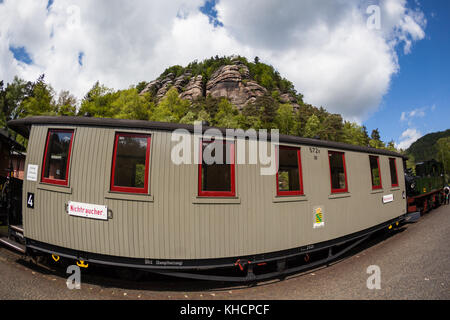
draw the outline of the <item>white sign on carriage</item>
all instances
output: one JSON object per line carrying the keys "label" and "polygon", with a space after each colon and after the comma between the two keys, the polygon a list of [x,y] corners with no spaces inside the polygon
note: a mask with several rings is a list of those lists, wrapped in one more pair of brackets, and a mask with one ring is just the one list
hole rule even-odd
{"label": "white sign on carriage", "polygon": [[107,220],[108,218],[107,211],[107,207],[102,205],[89,204],[69,201],[67,210],[69,215],[84,217],[103,220]]}

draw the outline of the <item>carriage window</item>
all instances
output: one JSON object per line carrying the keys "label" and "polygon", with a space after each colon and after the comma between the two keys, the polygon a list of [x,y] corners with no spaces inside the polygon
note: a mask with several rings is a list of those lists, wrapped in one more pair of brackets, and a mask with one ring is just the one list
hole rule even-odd
{"label": "carriage window", "polygon": [[41,182],[66,186],[68,185],[68,177],[70,160],[70,156],[74,130],[62,130],[50,129],[48,132],[44,157]]}
{"label": "carriage window", "polygon": [[279,168],[276,176],[277,188],[277,196],[292,195],[303,195],[303,189],[302,180],[301,161],[300,148],[296,148],[280,146],[278,150]]}
{"label": "carriage window", "polygon": [[328,155],[329,155],[330,172],[331,178],[331,193],[347,192],[348,190],[346,171],[345,164],[345,157],[344,153],[338,152],[329,151]]}
{"label": "carriage window", "polygon": [[114,191],[130,193],[148,193],[148,187],[150,144],[151,139],[149,135],[145,135],[124,133],[116,133],[113,157],[111,185],[111,191]]}
{"label": "carriage window", "polygon": [[200,155],[198,195],[202,196],[235,197],[235,174],[234,151],[234,142],[228,141],[202,141],[202,151]]}
{"label": "carriage window", "polygon": [[394,158],[389,158],[390,170],[391,179],[391,183],[392,187],[397,187],[399,186],[398,181],[396,165],[396,159]]}
{"label": "carriage window", "polygon": [[379,157],[377,156],[369,156],[371,174],[372,188],[373,189],[381,189],[382,187],[381,175],[380,171],[379,162]]}

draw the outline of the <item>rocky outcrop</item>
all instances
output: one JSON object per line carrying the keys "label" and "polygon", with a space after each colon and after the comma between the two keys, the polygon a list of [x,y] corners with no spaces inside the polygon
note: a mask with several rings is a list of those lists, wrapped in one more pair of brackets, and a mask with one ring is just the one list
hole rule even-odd
{"label": "rocky outcrop", "polygon": [[241,109],[249,103],[253,102],[258,96],[263,96],[267,91],[266,89],[250,79],[248,67],[238,61],[232,65],[226,65],[221,67],[215,71],[206,85],[206,94],[216,98],[225,97],[229,99],[231,103]]}
{"label": "rocky outcrop", "polygon": [[178,77],[175,77],[174,73],[170,73],[163,78],[151,81],[140,93],[142,94],[147,92],[151,92],[155,96],[158,101],[163,97],[164,97],[167,92],[171,87],[175,87],[180,93],[185,86],[189,83],[190,73],[186,73]]}
{"label": "rocky outcrop", "polygon": [[283,93],[285,94],[281,94],[279,97],[280,102],[284,104],[288,104],[288,103],[292,105],[294,109],[295,110],[301,107],[297,103],[297,99],[290,94],[288,93]]}
{"label": "rocky outcrop", "polygon": [[[210,95],[215,98],[220,98],[224,97],[230,100],[231,103],[241,109],[247,105],[254,102],[257,98],[263,96],[268,93],[267,89],[260,85],[255,81],[251,79],[249,70],[247,66],[239,60],[235,60],[233,64],[223,65],[214,72],[206,83],[201,75],[193,76],[188,69],[181,75],[177,77],[174,73],[170,73],[159,79],[152,81],[140,93],[151,92],[157,101],[164,97],[168,90],[172,87],[176,88],[179,94],[180,98],[193,101],[201,97]],[[289,103],[298,108],[297,99],[288,93],[280,94],[279,98],[281,103]]]}
{"label": "rocky outcrop", "polygon": [[184,89],[180,94],[180,98],[185,99],[191,100],[192,101],[198,98],[199,97],[203,96],[203,76],[199,75],[195,77],[192,77],[187,85]]}

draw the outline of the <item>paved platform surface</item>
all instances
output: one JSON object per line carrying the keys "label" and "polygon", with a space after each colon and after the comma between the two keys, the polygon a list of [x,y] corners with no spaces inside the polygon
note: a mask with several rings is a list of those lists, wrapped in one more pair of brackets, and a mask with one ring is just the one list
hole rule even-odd
{"label": "paved platform surface", "polygon": [[[375,235],[344,258],[327,267],[322,267],[305,273],[292,276],[283,281],[276,280],[259,284],[252,287],[178,279],[152,275],[138,281],[119,278],[109,269],[91,267],[87,270],[82,270],[80,290],[69,290],[66,285],[67,274],[65,268],[51,263],[36,263],[0,246],[0,299],[166,299],[323,299],[450,299],[450,205],[440,207],[425,215],[416,223],[406,225],[394,232]],[[367,268],[372,265],[379,266],[381,273],[381,289],[367,289]]]}

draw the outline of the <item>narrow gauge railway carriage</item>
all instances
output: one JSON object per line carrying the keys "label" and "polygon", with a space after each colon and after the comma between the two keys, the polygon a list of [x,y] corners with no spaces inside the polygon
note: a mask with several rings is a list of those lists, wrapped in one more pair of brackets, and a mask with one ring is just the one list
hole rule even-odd
{"label": "narrow gauge railway carriage", "polygon": [[[366,238],[372,232],[397,224],[405,218],[406,210],[403,155],[393,152],[332,142],[281,135],[275,149],[279,156],[279,172],[274,175],[260,175],[261,164],[240,164],[235,161],[239,149],[235,146],[239,139],[244,139],[247,160],[250,140],[238,135],[223,142],[224,150],[231,158],[228,164],[176,164],[171,161],[171,152],[176,143],[171,140],[173,130],[182,128],[194,140],[194,126],[143,121],[73,117],[32,117],[8,122],[9,127],[29,138],[23,194],[23,229],[27,253],[47,253],[77,260],[80,265],[96,263],[137,268],[180,276],[236,281],[262,279],[297,271],[317,263],[328,262]],[[220,276],[209,274],[211,269],[224,271]],[[203,149],[208,143],[208,138],[203,136]]]}

